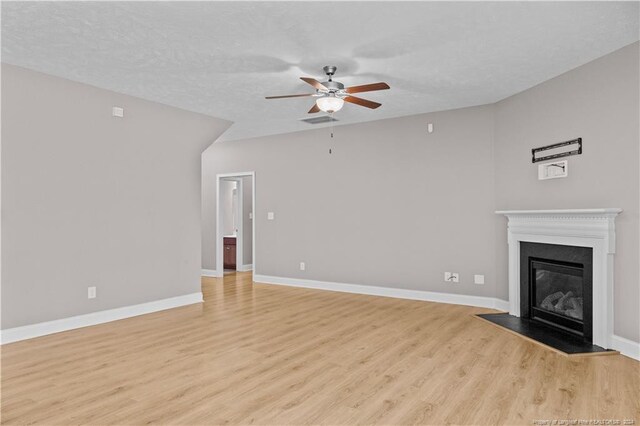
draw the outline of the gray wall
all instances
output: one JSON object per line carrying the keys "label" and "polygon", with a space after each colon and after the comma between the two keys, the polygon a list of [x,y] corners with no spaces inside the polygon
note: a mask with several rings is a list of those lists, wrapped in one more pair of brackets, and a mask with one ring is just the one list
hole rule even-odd
{"label": "gray wall", "polygon": [[[203,231],[203,267],[215,269],[215,184],[215,173],[256,170],[257,240],[255,270],[258,274],[508,298],[506,219],[493,214],[498,209],[620,207],[625,210],[617,221],[618,249],[615,267],[615,334],[639,342],[639,222],[638,45],[634,44],[493,105],[336,127],[334,140],[324,129],[238,141],[216,143],[203,154],[203,186],[208,187],[203,203],[209,224]],[[537,181],[537,168],[530,161],[530,148],[578,137],[584,137],[584,155],[570,158],[570,176],[566,179]],[[461,272],[461,283],[456,285],[443,283],[443,271]],[[485,286],[472,284],[474,274],[486,274]],[[427,122],[434,122],[435,133],[426,133]],[[266,221],[268,210],[276,213],[276,221]],[[298,271],[299,261],[307,262],[307,271]]]}
{"label": "gray wall", "polygon": [[[229,126],[227,122],[4,64],[2,73],[2,329],[187,294],[200,291],[200,153]],[[125,119],[111,117],[111,108],[115,105],[125,107]],[[98,298],[87,300],[87,286],[97,286]]]}
{"label": "gray wall", "polygon": [[[616,220],[617,248],[615,259],[615,334],[640,342],[640,318],[637,310],[640,303],[639,246],[639,169],[640,121],[639,98],[639,42],[617,51],[496,104],[495,131],[496,209],[521,209],[619,207],[625,210]],[[537,166],[531,163],[531,148],[571,139],[582,136],[584,154],[569,158],[569,177],[562,179],[537,181]],[[497,227],[498,243],[497,269],[501,284],[507,281],[506,219],[501,219],[502,225]],[[505,298],[507,294],[507,287],[500,284],[498,296]]]}
{"label": "gray wall", "polygon": [[[493,249],[495,234],[493,164],[493,107],[487,106],[336,127],[334,138],[324,129],[247,140],[216,143],[203,154],[205,216],[208,223],[203,236],[203,268],[215,270],[215,173],[256,171],[256,226],[258,230],[254,269],[258,274],[491,296],[495,294],[494,261]],[[463,282],[454,285],[443,282],[443,271],[459,272]],[[473,274],[485,274],[487,284],[481,286],[473,284]],[[436,132],[427,134],[427,122],[434,122]],[[275,221],[266,221],[269,210],[275,213]],[[300,261],[306,262],[306,271],[299,271]]]}
{"label": "gray wall", "polygon": [[216,245],[215,241],[216,237],[216,177],[217,170],[209,164],[212,161],[208,158],[213,155],[212,145],[205,150],[201,155],[201,268],[204,269],[216,270],[216,260],[215,255]]}

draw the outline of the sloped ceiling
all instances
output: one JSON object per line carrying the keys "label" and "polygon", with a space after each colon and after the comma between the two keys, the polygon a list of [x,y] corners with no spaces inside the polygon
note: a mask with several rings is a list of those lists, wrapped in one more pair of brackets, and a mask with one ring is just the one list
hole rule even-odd
{"label": "sloped ceiling", "polygon": [[375,111],[347,104],[336,116],[342,124],[490,103],[521,91],[638,40],[638,2],[211,2],[2,2],[2,61],[69,79],[233,121],[234,125],[223,135],[222,141],[302,130],[317,127],[300,121],[312,105],[312,99],[265,100],[263,96],[309,92],[312,88],[299,80],[300,75],[321,78],[323,65],[338,65],[336,79],[348,86],[386,80],[393,89],[361,96],[384,104]]}

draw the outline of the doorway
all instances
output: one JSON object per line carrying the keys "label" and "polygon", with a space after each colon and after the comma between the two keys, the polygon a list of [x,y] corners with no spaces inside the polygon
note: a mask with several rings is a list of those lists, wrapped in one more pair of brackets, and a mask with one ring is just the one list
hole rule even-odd
{"label": "doorway", "polygon": [[236,173],[217,174],[216,180],[216,276],[221,277],[226,273],[250,271],[254,269],[255,260],[255,172],[242,172]]}

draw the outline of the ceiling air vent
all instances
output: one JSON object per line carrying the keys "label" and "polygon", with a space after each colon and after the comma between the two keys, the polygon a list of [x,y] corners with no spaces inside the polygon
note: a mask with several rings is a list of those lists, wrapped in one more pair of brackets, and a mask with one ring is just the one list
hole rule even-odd
{"label": "ceiling air vent", "polygon": [[316,117],[304,119],[299,120],[310,124],[319,124],[333,122],[340,121],[336,119],[329,116],[319,116],[321,117]]}

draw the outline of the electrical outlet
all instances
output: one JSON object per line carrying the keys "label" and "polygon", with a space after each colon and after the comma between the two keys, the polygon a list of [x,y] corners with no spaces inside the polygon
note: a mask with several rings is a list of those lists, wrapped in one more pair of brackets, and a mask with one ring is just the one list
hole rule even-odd
{"label": "electrical outlet", "polygon": [[568,160],[565,160],[548,163],[538,165],[538,179],[541,180],[560,178],[564,178],[568,176]]}
{"label": "electrical outlet", "polygon": [[474,283],[479,285],[483,285],[485,282],[485,280],[484,275],[474,275]]}
{"label": "electrical outlet", "polygon": [[90,287],[88,287],[88,299],[93,299],[97,297],[97,294],[96,287],[94,286]]}
{"label": "electrical outlet", "polygon": [[458,283],[459,281],[459,274],[454,272],[445,272],[444,275],[444,281],[447,282],[453,282]]}
{"label": "electrical outlet", "polygon": [[270,220],[274,220],[275,217],[274,212],[268,212],[267,219]]}
{"label": "electrical outlet", "polygon": [[300,265],[299,266],[301,271],[305,271],[306,270],[306,266],[305,262],[300,262]]}

